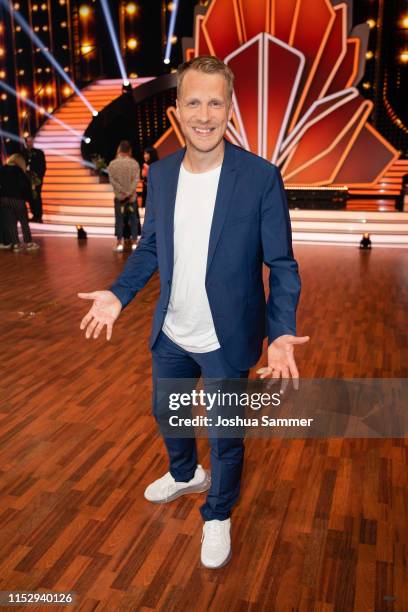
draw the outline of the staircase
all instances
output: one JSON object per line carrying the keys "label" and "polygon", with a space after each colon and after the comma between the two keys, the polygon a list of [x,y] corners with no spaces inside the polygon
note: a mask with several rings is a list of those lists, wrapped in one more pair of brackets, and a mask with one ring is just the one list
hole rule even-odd
{"label": "staircase", "polygon": [[[113,235],[114,227],[113,192],[110,183],[99,183],[99,177],[92,175],[88,167],[84,166],[80,150],[80,139],[52,120],[48,120],[35,136],[35,146],[42,149],[46,155],[47,169],[42,192],[44,225],[33,224],[33,230],[57,231],[63,233],[76,233],[76,224],[84,225],[87,233]],[[93,83],[81,91],[96,110],[100,111],[121,94],[122,79],[103,79]],[[82,135],[92,119],[91,113],[79,97],[74,95],[53,114]],[[134,87],[150,80],[150,78],[132,79],[132,86]],[[63,157],[69,155],[69,159]]]}

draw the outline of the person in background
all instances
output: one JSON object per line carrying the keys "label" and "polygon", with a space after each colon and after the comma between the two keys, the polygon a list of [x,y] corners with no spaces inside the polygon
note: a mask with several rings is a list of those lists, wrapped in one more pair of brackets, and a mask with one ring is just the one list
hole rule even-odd
{"label": "person in background", "polygon": [[23,154],[31,181],[32,187],[32,197],[30,200],[30,205],[32,216],[31,221],[39,223],[42,223],[42,199],[41,194],[43,181],[46,171],[46,161],[44,153],[42,150],[33,146],[33,137],[26,137],[25,142],[26,148],[23,150]]}
{"label": "person in background", "polygon": [[132,250],[135,250],[141,233],[141,228],[139,214],[137,204],[137,196],[136,189],[140,176],[140,167],[138,163],[132,156],[132,151],[130,143],[124,140],[118,146],[116,158],[109,163],[108,170],[109,178],[114,191],[115,219],[115,234],[117,238],[117,244],[113,250],[121,253],[124,249],[124,239],[123,235],[124,223],[124,215],[128,215],[130,224],[132,241]]}
{"label": "person in background", "polygon": [[141,174],[142,179],[143,183],[142,200],[142,206],[144,209],[147,195],[147,184],[149,168],[151,164],[155,162],[159,159],[157,151],[154,147],[146,147],[143,153],[143,162]]}
{"label": "person in background", "polygon": [[14,251],[18,251],[22,249],[19,239],[17,225],[20,222],[23,234],[24,244],[28,250],[38,249],[39,245],[33,242],[28,221],[26,202],[30,202],[31,196],[31,183],[27,173],[26,163],[23,156],[17,153],[10,157],[6,165],[0,168],[0,199],[1,217],[3,224],[3,230],[10,241],[10,246]]}

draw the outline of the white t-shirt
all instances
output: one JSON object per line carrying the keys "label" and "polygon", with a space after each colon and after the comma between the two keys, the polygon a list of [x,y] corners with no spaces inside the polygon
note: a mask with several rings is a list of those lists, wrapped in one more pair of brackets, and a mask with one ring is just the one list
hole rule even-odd
{"label": "white t-shirt", "polygon": [[170,300],[162,331],[178,345],[187,351],[199,353],[209,352],[221,348],[216,334],[205,287],[205,280],[210,232],[221,168],[220,166],[204,173],[192,173],[187,171],[182,164],[180,170],[175,207],[174,224],[174,266]]}

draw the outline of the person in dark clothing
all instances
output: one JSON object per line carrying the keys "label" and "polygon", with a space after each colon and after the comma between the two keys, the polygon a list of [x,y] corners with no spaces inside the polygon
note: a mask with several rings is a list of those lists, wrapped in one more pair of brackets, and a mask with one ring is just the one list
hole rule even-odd
{"label": "person in dark clothing", "polygon": [[43,181],[46,170],[46,161],[44,152],[40,149],[33,146],[33,138],[28,136],[25,140],[26,146],[23,153],[29,175],[31,179],[33,194],[33,196],[30,200],[30,207],[33,216],[31,220],[34,222],[42,223],[42,201],[41,194]]}
{"label": "person in dark clothing", "polygon": [[141,173],[141,177],[143,182],[142,201],[142,206],[144,209],[147,195],[147,186],[148,174],[150,165],[159,159],[157,151],[154,147],[145,147],[143,154],[143,161]]}
{"label": "person in dark clothing", "polygon": [[18,234],[17,223],[20,222],[23,234],[24,244],[28,250],[34,250],[40,246],[33,242],[29,225],[26,204],[31,198],[31,183],[26,171],[26,166],[24,158],[21,154],[14,154],[9,159],[6,165],[0,168],[0,201],[1,219],[3,227],[3,231],[6,235],[6,240],[10,240],[10,244],[5,244],[6,248],[11,248],[15,251],[19,251],[22,247],[20,243]]}

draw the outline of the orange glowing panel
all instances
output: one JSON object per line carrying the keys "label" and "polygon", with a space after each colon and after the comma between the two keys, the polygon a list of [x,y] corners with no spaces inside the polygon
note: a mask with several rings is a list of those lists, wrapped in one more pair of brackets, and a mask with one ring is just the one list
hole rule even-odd
{"label": "orange glowing panel", "polygon": [[185,61],[189,61],[193,59],[195,56],[195,49],[193,48],[187,48],[185,51]]}
{"label": "orange glowing panel", "polygon": [[263,139],[262,156],[275,163],[284,137],[301,78],[305,62],[303,55],[283,42],[265,33],[264,37],[263,68],[263,77],[264,81],[263,88]]}
{"label": "orange glowing panel", "polygon": [[399,156],[398,151],[393,147],[367,122],[353,144],[341,168],[333,180],[335,184],[370,186],[376,183],[386,172],[388,168]]}
{"label": "orange glowing panel", "polygon": [[211,55],[212,53],[207,43],[204,35],[202,30],[202,26],[204,19],[204,15],[197,15],[195,22],[195,34],[194,38],[195,44],[195,56],[204,55]]}
{"label": "orange glowing panel", "polygon": [[371,102],[359,100],[360,106],[351,117],[349,122],[341,129],[332,143],[304,165],[303,168],[296,172],[286,179],[289,183],[293,182],[310,184],[318,186],[331,184],[354,142],[362,128],[373,106]]}
{"label": "orange glowing panel", "polygon": [[[304,54],[306,62],[304,74],[302,91],[295,111],[291,121],[291,130],[295,126],[301,109],[322,56],[323,51],[333,26],[335,19],[335,13],[333,8],[328,0],[298,0],[290,38],[290,45],[294,47]],[[313,18],[313,27],[307,27],[308,22]]]}
{"label": "orange glowing panel", "polygon": [[347,48],[346,53],[336,72],[332,81],[327,91],[327,94],[333,93],[353,85],[358,72],[360,49],[360,38],[349,38],[347,41]]}
{"label": "orange glowing panel", "polygon": [[303,115],[313,102],[323,96],[331,82],[346,52],[347,14],[347,4],[341,4],[334,7],[335,15],[335,20],[331,29],[325,45],[321,59],[317,67],[301,109],[300,108],[299,116]]}
{"label": "orange glowing panel", "polygon": [[286,0],[283,2],[280,0],[272,0],[271,19],[271,26],[270,30],[273,35],[284,42],[289,42],[294,17],[296,12],[297,0]]}
{"label": "orange glowing panel", "polygon": [[243,37],[244,41],[247,41],[262,32],[269,32],[271,17],[270,18],[271,0],[256,0],[256,3],[252,0],[239,0],[239,6],[242,23]]}
{"label": "orange glowing panel", "polygon": [[166,114],[170,121],[172,127],[181,146],[185,146],[185,140],[183,135],[181,129],[176,113],[176,108],[174,107],[168,107],[166,111]]}
{"label": "orange glowing panel", "polygon": [[282,142],[280,156],[278,160],[278,165],[282,165],[289,155],[299,143],[303,136],[312,126],[316,124],[336,109],[354,98],[358,95],[358,91],[352,88],[335,93],[320,100],[315,101],[286,139]]}
{"label": "orange glowing panel", "polygon": [[158,140],[153,145],[157,152],[160,159],[174,152],[180,148],[180,143],[174,131],[173,127],[171,127],[166,130]]}
{"label": "orange glowing panel", "polygon": [[360,110],[362,104],[366,102],[356,91],[355,94],[339,104],[332,107],[331,112],[327,113],[315,122],[311,120],[304,130],[298,143],[291,152],[286,162],[283,170],[286,180],[292,179],[297,182],[301,180],[294,176],[302,169],[310,165],[314,159],[322,154],[322,152],[330,150],[334,146],[341,133],[350,127],[350,122],[353,122],[356,115]]}
{"label": "orange glowing panel", "polygon": [[210,5],[204,19],[202,28],[208,45],[212,54],[222,59],[242,44],[243,40],[242,30],[239,13],[238,0],[214,0]]}
{"label": "orange glowing panel", "polygon": [[235,74],[233,99],[235,112],[243,139],[245,148],[261,155],[262,141],[262,34],[242,46],[238,50],[226,57],[225,61]]}

